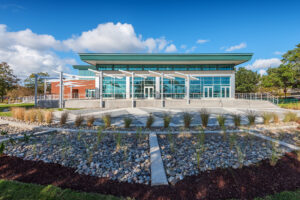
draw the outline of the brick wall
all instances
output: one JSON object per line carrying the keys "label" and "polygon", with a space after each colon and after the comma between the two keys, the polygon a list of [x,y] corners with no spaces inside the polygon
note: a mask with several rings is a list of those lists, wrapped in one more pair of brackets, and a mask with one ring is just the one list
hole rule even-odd
{"label": "brick wall", "polygon": [[[78,97],[82,98],[85,97],[85,93],[86,89],[95,89],[95,80],[72,80],[70,81],[64,81],[64,98],[70,98],[71,88],[72,86],[72,96],[75,97],[78,93]],[[59,95],[59,81],[55,82],[52,82],[51,85],[51,94],[58,95]],[[69,82],[73,82],[73,86],[68,85]],[[74,86],[75,85],[77,86]]]}

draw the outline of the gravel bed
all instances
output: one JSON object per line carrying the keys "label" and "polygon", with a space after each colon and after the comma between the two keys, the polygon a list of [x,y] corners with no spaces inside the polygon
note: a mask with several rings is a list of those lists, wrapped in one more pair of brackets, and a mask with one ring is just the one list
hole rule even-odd
{"label": "gravel bed", "polygon": [[270,137],[274,139],[279,139],[277,140],[283,141],[287,143],[295,145],[300,147],[300,129],[295,128],[292,128],[288,129],[283,129],[285,130],[280,129],[270,130],[262,131],[258,132],[266,136]]}
{"label": "gravel bed", "polygon": [[[248,166],[252,164],[257,163],[262,160],[269,158],[273,155],[280,156],[291,150],[281,146],[275,146],[267,141],[245,133],[236,134],[236,139],[232,140],[231,134],[227,134],[226,142],[224,142],[224,137],[220,134],[205,134],[205,140],[204,145],[200,145],[200,134],[159,135],[158,138],[163,161],[168,179],[171,184],[175,184],[177,181],[182,180],[185,176],[189,176],[199,174],[200,171],[213,170],[217,168],[226,168],[231,167],[235,169],[242,166]],[[242,152],[239,157],[237,153],[238,149]],[[234,143],[229,141],[235,141],[236,145],[232,145],[232,148],[229,147]],[[203,153],[196,153],[201,152]]]}
{"label": "gravel bed", "polygon": [[24,128],[18,127],[7,125],[0,125],[0,139],[3,139],[8,137],[12,137],[24,135],[24,134],[28,135],[32,134],[37,131],[36,129]]}
{"label": "gravel bed", "polygon": [[[123,182],[149,184],[150,182],[150,161],[148,135],[140,135],[139,137],[135,134],[112,134],[80,133],[80,131],[76,133],[64,132],[33,137],[32,136],[28,142],[22,140],[16,141],[16,144],[7,143],[7,147],[5,153],[11,156],[15,156],[20,157],[26,160],[40,160],[49,163],[57,163],[69,167],[75,168],[78,173],[100,177],[107,177],[113,180],[117,180]],[[121,141],[118,146],[117,141]]]}

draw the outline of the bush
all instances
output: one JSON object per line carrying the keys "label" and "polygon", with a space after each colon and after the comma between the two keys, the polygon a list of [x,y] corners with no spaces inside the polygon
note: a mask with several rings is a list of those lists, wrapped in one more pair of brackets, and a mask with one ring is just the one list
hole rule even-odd
{"label": "bush", "polygon": [[170,115],[165,113],[163,117],[164,123],[164,128],[168,128],[171,121],[171,116]]}
{"label": "bush", "polygon": [[29,113],[30,117],[30,122],[33,122],[31,123],[36,122],[37,116],[37,110],[33,109],[29,110],[30,115]]}
{"label": "bush", "polygon": [[77,127],[81,126],[82,122],[83,124],[84,118],[84,116],[83,118],[80,114],[79,116],[76,116],[75,121],[75,126]]}
{"label": "bush", "polygon": [[263,122],[266,126],[267,125],[270,124],[271,118],[272,120],[273,114],[272,113],[268,113],[266,112],[262,114]]}
{"label": "bush", "polygon": [[191,124],[192,120],[192,115],[188,113],[185,113],[183,114],[184,128],[189,128]]}
{"label": "bush", "polygon": [[36,111],[36,118],[37,122],[42,123],[44,122],[44,115],[43,110],[39,109],[37,110]]}
{"label": "bush", "polygon": [[279,117],[277,113],[272,113],[273,117],[273,122],[275,123],[279,123],[280,119],[279,121]]}
{"label": "bush", "polygon": [[88,127],[92,127],[94,123],[95,119],[95,117],[93,116],[88,116],[87,119],[87,125]]}
{"label": "bush", "polygon": [[151,128],[151,127],[155,120],[152,114],[150,113],[147,119],[146,126],[146,128]]}
{"label": "bush", "polygon": [[51,124],[53,119],[53,115],[52,111],[45,111],[44,114],[44,119],[46,123]]}
{"label": "bush", "polygon": [[201,109],[200,114],[201,119],[202,123],[202,125],[205,129],[206,128],[208,124],[209,118],[210,115],[206,109]]}
{"label": "bush", "polygon": [[66,124],[69,114],[68,112],[63,112],[61,115],[60,121],[60,125],[62,125]]}
{"label": "bush", "polygon": [[297,120],[297,114],[293,112],[290,112],[286,113],[283,121],[286,122],[296,122]]}
{"label": "bush", "polygon": [[247,112],[247,116],[249,124],[250,125],[254,125],[255,123],[255,122],[257,115],[255,112],[256,111],[250,110],[248,111]]}
{"label": "bush", "polygon": [[236,114],[232,115],[232,116],[234,123],[235,127],[239,127],[241,124],[241,115],[237,114]]}
{"label": "bush", "polygon": [[126,117],[123,119],[124,123],[124,128],[129,128],[132,122],[132,119],[128,117]]}
{"label": "bush", "polygon": [[26,110],[24,114],[24,121],[29,122],[30,122],[30,117],[31,111],[30,110]]}
{"label": "bush", "polygon": [[11,109],[12,113],[12,117],[19,120],[24,120],[25,113],[26,109],[21,107],[12,107]]}
{"label": "bush", "polygon": [[102,119],[104,123],[105,128],[107,128],[111,127],[111,115],[107,114],[108,115],[104,115],[102,118]]}
{"label": "bush", "polygon": [[218,123],[220,127],[225,127],[225,125],[226,117],[223,115],[218,115],[217,118]]}

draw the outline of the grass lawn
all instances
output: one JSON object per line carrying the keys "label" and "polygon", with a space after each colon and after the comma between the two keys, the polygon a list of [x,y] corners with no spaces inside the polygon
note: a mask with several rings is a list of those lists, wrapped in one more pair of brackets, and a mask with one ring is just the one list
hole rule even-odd
{"label": "grass lawn", "polygon": [[0,111],[1,111],[7,108],[16,107],[25,107],[27,108],[34,107],[34,103],[22,103],[18,104],[0,104]]}
{"label": "grass lawn", "polygon": [[296,190],[298,191],[290,192],[292,191],[287,191],[283,192],[273,195],[267,196],[263,198],[255,198],[255,200],[299,200],[300,198],[300,190]]}
{"label": "grass lawn", "polygon": [[282,103],[284,104],[280,104],[278,105],[282,108],[289,109],[300,110],[300,103]]}
{"label": "grass lawn", "polygon": [[102,195],[93,193],[89,193],[79,192],[68,189],[61,189],[57,187],[51,185],[45,186],[34,184],[23,183],[14,181],[0,180],[0,200],[119,200],[120,198],[108,195]]}
{"label": "grass lawn", "polygon": [[0,116],[3,117],[12,117],[12,113],[10,112],[0,112]]}

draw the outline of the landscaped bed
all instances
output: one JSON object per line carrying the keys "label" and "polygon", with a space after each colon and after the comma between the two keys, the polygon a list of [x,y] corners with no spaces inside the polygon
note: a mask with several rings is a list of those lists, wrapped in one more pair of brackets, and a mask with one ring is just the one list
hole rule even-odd
{"label": "landscaped bed", "polygon": [[0,178],[4,179],[13,180],[29,183],[36,183],[44,185],[50,184],[64,188],[70,188],[76,190],[88,192],[96,192],[102,194],[111,194],[117,196],[130,197],[143,200],[150,199],[210,199],[252,199],[256,197],[261,197],[287,190],[291,191],[299,189],[300,183],[300,163],[296,158],[296,154],[290,153],[280,159],[275,166],[270,166],[270,162],[266,160],[254,165],[240,169],[220,169],[208,171],[204,171],[197,175],[187,177],[173,186],[161,186],[153,187],[142,184],[137,184],[113,181],[106,178],[102,178],[75,173],[75,169],[51,163],[46,163],[39,161],[24,160],[16,157],[4,156],[0,156]]}
{"label": "landscaped bed", "polygon": [[272,138],[275,139],[286,142],[287,143],[295,145],[300,147],[300,129],[296,128],[292,128],[282,129],[278,128],[280,129],[264,130],[259,132],[264,135]]}
{"label": "landscaped bed", "polygon": [[100,131],[97,133],[84,133],[79,131],[77,132],[61,132],[33,137],[28,138],[21,140],[15,141],[15,144],[7,143],[5,152],[7,155],[20,157],[26,160],[40,160],[47,163],[55,163],[75,169],[78,173],[100,177],[106,177],[112,180],[141,183],[146,184],[150,184],[150,166],[149,149],[148,136],[140,133],[136,134],[105,134]]}
{"label": "landscaped bed", "polygon": [[0,124],[0,139],[2,139],[8,137],[12,137],[24,135],[24,134],[29,135],[37,131],[34,129],[24,127],[20,127],[12,126],[6,124],[2,124],[1,126]]}
{"label": "landscaped bed", "polygon": [[196,175],[200,173],[200,171],[213,170],[217,168],[237,168],[257,163],[262,160],[269,158],[272,158],[274,162],[283,154],[289,150],[287,148],[273,144],[265,140],[246,133],[216,134],[200,134],[184,134],[174,135],[176,134],[160,135],[158,137],[162,155],[162,157],[168,178],[168,181],[173,184],[187,176]]}

